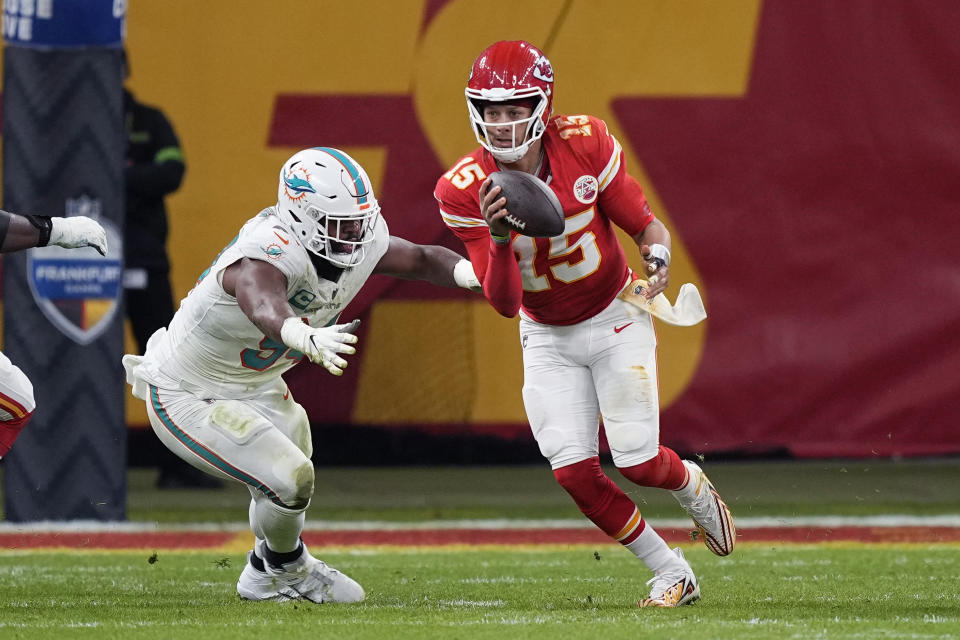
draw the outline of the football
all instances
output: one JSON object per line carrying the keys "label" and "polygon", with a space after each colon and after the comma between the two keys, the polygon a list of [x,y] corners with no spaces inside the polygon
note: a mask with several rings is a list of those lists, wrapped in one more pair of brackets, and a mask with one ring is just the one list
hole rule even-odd
{"label": "football", "polygon": [[506,207],[510,213],[503,219],[509,227],[520,234],[533,237],[553,237],[561,234],[565,228],[564,216],[560,202],[555,193],[542,181],[535,176],[525,172],[509,170],[502,170],[491,174],[491,186],[501,186],[501,196],[507,199]]}

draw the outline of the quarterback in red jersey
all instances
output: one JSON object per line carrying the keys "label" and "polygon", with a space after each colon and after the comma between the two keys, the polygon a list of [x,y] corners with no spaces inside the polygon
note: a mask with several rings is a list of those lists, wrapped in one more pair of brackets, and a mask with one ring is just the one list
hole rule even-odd
{"label": "quarterback in red jersey", "polygon": [[[545,54],[524,41],[500,41],[484,50],[473,64],[466,92],[468,109],[480,147],[462,158],[438,181],[435,192],[444,222],[464,242],[489,303],[505,317],[519,316],[524,368],[523,400],[530,425],[542,453],[550,462],[556,478],[588,519],[635,554],[654,574],[650,595],[639,602],[641,606],[676,606],[695,602],[701,594],[694,573],[678,548],[672,551],[641,516],[636,504],[603,473],[598,456],[598,416],[602,416],[614,463],[624,476],[638,485],[670,490],[701,530],[707,546],[720,556],[732,552],[736,535],[731,514],[700,467],[659,444],[659,404],[656,374],[656,337],[651,316],[623,298],[638,285],[613,227],[624,230],[638,246],[644,271],[643,296],[652,301],[669,283],[670,234],[650,209],[639,183],[626,172],[623,151],[602,120],[586,115],[553,115],[554,71]],[[564,234],[550,238],[534,238],[512,233],[503,221],[510,204],[490,182],[489,175],[502,169],[519,170],[538,176],[556,193],[565,214]]]}

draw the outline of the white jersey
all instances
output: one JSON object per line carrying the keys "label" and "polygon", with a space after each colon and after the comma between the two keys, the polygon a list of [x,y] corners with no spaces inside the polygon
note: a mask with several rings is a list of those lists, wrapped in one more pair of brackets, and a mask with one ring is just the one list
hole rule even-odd
{"label": "white jersey", "polygon": [[270,339],[246,317],[235,298],[224,291],[221,284],[224,269],[244,257],[265,261],[279,269],[287,278],[287,298],[291,306],[314,328],[334,324],[343,310],[359,291],[389,246],[389,232],[385,220],[379,215],[374,227],[375,239],[366,249],[365,260],[358,266],[344,269],[336,283],[320,278],[311,262],[309,253],[293,232],[271,206],[247,222],[236,237],[220,254],[182,302],[168,328],[157,332],[150,340],[144,358],[130,363],[134,378],[162,388],[177,388],[215,398],[238,398],[249,397],[299,362],[302,354]]}

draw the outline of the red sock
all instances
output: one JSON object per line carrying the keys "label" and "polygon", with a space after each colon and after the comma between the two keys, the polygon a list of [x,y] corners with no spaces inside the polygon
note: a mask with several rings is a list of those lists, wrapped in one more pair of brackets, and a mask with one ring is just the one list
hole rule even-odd
{"label": "red sock", "polygon": [[678,455],[671,449],[660,445],[657,456],[641,464],[618,469],[622,475],[637,485],[672,490],[680,489],[687,481],[687,471]]}
{"label": "red sock", "polygon": [[20,432],[34,414],[31,412],[17,419],[0,422],[0,458],[6,455],[9,451]]}
{"label": "red sock", "polygon": [[583,514],[608,535],[625,545],[635,540],[644,529],[645,523],[636,506],[617,485],[604,474],[600,466],[598,456],[553,470],[558,482],[572,497]]}

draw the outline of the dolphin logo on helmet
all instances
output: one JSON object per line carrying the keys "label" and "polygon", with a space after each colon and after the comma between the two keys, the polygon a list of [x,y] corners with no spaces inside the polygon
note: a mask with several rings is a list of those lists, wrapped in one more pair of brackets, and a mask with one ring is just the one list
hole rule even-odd
{"label": "dolphin logo on helmet", "polygon": [[305,180],[296,175],[291,174],[283,176],[283,181],[286,187],[288,194],[291,198],[296,197],[302,197],[304,193],[316,193],[316,191],[310,184],[308,180]]}

